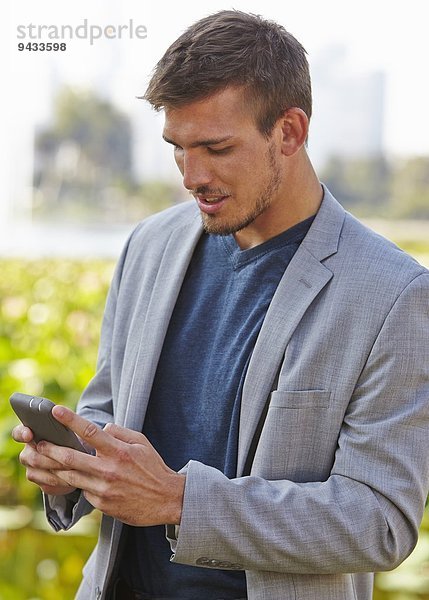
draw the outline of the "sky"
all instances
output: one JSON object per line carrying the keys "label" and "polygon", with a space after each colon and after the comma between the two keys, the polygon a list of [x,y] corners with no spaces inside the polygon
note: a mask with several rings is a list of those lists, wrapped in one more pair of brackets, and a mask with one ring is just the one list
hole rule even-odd
{"label": "sky", "polygon": [[[30,168],[26,150],[31,149],[34,127],[49,121],[53,100],[51,93],[53,86],[64,83],[84,88],[94,85],[130,114],[148,114],[149,108],[136,98],[146,87],[152,68],[171,42],[190,24],[201,17],[218,10],[232,8],[260,14],[283,24],[306,47],[311,69],[315,69],[319,58],[327,48],[336,45],[346,47],[344,74],[369,70],[382,70],[386,76],[386,103],[383,144],[387,154],[403,156],[429,153],[429,79],[427,72],[429,45],[427,30],[429,7],[427,0],[410,0],[398,3],[386,0],[341,1],[337,0],[309,0],[305,2],[237,0],[231,4],[229,0],[184,1],[100,0],[74,0],[70,2],[55,0],[10,0],[2,10],[6,12],[6,18],[1,19],[0,51],[8,60],[2,75],[8,83],[1,97],[2,132],[0,150],[9,162],[8,169],[0,177],[0,187],[12,189]],[[70,25],[74,29],[86,21],[88,26],[100,27],[126,25],[122,39],[95,39],[92,44],[88,39],[65,40],[67,48],[64,52],[18,51],[17,44],[23,40],[17,38],[17,27]],[[144,133],[159,135],[159,117],[152,116],[154,129]],[[138,39],[134,29],[145,26],[147,33],[146,39]],[[314,121],[327,118],[319,112],[316,96]],[[133,38],[127,35],[131,22],[134,28]],[[328,117],[335,121],[335,112]],[[329,122],[324,130],[329,132]]]}

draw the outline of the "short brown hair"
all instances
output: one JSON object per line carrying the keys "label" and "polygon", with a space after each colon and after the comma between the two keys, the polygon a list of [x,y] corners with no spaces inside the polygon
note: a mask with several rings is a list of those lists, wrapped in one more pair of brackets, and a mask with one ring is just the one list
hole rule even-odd
{"label": "short brown hair", "polygon": [[269,135],[275,123],[286,108],[300,107],[310,119],[312,110],[311,83],[306,52],[300,43],[280,25],[256,15],[234,10],[224,10],[205,17],[192,25],[170,46],[156,66],[146,91],[143,97],[157,110],[167,107],[180,107],[194,101],[202,99],[229,86],[244,86],[249,102],[254,107],[257,126],[263,134]]}

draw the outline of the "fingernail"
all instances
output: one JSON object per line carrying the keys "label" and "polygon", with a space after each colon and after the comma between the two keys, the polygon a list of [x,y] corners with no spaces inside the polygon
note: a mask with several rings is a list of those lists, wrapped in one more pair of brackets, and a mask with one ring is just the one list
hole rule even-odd
{"label": "fingernail", "polygon": [[30,442],[32,440],[32,436],[31,433],[25,430],[24,430],[22,434],[22,438],[24,442]]}
{"label": "fingernail", "polygon": [[65,416],[66,412],[64,409],[64,407],[60,405],[56,405],[53,410],[53,414],[56,416],[61,418]]}

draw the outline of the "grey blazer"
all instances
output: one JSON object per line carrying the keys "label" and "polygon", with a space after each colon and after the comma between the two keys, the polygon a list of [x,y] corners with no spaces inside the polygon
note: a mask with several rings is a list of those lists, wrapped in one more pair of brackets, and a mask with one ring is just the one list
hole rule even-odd
{"label": "grey blazer", "polygon": [[[187,475],[182,521],[176,536],[169,534],[173,561],[201,568],[245,569],[250,600],[369,600],[372,596],[373,572],[395,568],[415,546],[429,484],[429,272],[389,242],[364,227],[337,203],[326,188],[322,205],[308,233],[285,272],[270,305],[251,358],[242,395],[237,478],[229,481],[221,472],[193,460],[183,468]],[[97,373],[84,392],[78,410],[84,416],[102,425],[110,421],[141,431],[157,363],[173,308],[201,229],[198,211],[191,201],[144,220],[132,234],[119,261],[107,301],[101,340]],[[122,524],[104,515],[96,549],[85,568],[78,600],[104,598],[117,553]],[[91,508],[84,499],[47,497],[47,517],[55,529],[69,528]],[[270,402],[249,475],[242,476],[254,433],[267,398]]]}

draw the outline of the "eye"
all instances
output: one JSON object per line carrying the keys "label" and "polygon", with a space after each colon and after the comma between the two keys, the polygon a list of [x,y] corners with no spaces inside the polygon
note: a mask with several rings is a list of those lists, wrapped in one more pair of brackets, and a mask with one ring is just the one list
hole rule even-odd
{"label": "eye", "polygon": [[183,161],[184,153],[183,148],[179,146],[175,145],[174,146],[173,152],[174,156],[174,159],[177,165]]}
{"label": "eye", "polygon": [[207,147],[207,149],[210,154],[217,155],[223,155],[227,154],[232,150],[232,146],[226,146],[228,147],[221,148],[217,148]]}

